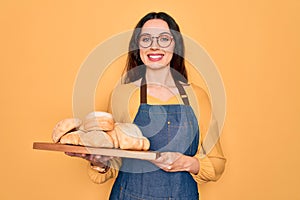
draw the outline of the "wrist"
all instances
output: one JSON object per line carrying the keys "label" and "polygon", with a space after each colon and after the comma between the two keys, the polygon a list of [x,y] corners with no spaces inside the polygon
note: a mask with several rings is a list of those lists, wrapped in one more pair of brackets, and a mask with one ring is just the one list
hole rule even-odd
{"label": "wrist", "polygon": [[189,162],[187,162],[188,164],[187,168],[186,166],[187,171],[191,173],[196,175],[197,173],[198,175],[200,167],[199,164],[198,159],[194,157],[189,157]]}

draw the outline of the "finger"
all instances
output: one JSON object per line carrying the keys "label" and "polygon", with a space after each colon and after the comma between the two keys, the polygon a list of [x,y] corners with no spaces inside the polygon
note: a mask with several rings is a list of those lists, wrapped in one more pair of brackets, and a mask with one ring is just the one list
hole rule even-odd
{"label": "finger", "polygon": [[83,157],[83,155],[79,153],[69,152],[65,152],[66,155],[74,157]]}
{"label": "finger", "polygon": [[78,153],[77,156],[84,159],[88,160],[88,159],[90,155],[91,154],[88,154]]}
{"label": "finger", "polygon": [[158,165],[158,167],[167,172],[169,172],[173,170],[173,167],[170,165]]}
{"label": "finger", "polygon": [[159,163],[164,163],[166,159],[166,157],[165,156],[161,156],[155,160],[154,161],[154,162]]}
{"label": "finger", "polygon": [[106,162],[114,158],[113,156],[107,156],[97,155],[93,155],[93,160],[95,161]]}
{"label": "finger", "polygon": [[92,159],[92,154],[88,154],[83,158],[89,161],[93,160]]}
{"label": "finger", "polygon": [[103,156],[99,155],[91,155],[90,160],[92,163],[97,164],[102,164],[107,162],[104,158]]}
{"label": "finger", "polygon": [[93,158],[93,162],[98,163],[96,162],[100,162],[103,160],[100,158],[103,158],[99,155],[94,155]]}
{"label": "finger", "polygon": [[112,159],[114,157],[108,156],[102,156],[101,158],[101,162],[102,161],[106,162]]}
{"label": "finger", "polygon": [[182,155],[181,153],[173,152],[165,152],[167,153],[163,153],[162,156],[163,157],[165,162],[169,164],[171,164],[177,161]]}
{"label": "finger", "polygon": [[76,153],[68,152],[63,152],[67,155],[70,156],[74,156],[75,154]]}
{"label": "finger", "polygon": [[172,165],[169,165],[165,167],[165,171],[171,171],[172,169]]}
{"label": "finger", "polygon": [[102,156],[102,158],[109,160],[113,159],[115,157],[111,156]]}

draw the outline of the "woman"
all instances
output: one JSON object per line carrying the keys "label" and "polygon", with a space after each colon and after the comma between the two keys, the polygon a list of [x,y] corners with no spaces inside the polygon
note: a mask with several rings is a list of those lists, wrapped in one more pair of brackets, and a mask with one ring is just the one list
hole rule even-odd
{"label": "woman", "polygon": [[[151,162],[131,159],[110,158],[92,155],[76,155],[91,161],[91,167],[88,172],[92,180],[97,183],[102,183],[113,177],[117,177],[110,196],[111,200],[124,199],[171,199],[190,200],[199,199],[197,183],[216,181],[223,173],[225,161],[219,141],[212,149],[204,155],[200,155],[203,150],[202,143],[213,115],[208,96],[200,87],[188,83],[184,59],[184,48],[183,39],[179,27],[173,18],[165,13],[152,13],[148,14],[141,19],[135,27],[130,43],[124,82],[115,89],[112,95],[110,110],[116,122],[131,122],[136,124],[150,141],[150,150],[163,152],[159,158]],[[199,106],[200,113],[195,112]],[[191,99],[194,94],[197,100]],[[214,122],[211,126],[218,126]]]}

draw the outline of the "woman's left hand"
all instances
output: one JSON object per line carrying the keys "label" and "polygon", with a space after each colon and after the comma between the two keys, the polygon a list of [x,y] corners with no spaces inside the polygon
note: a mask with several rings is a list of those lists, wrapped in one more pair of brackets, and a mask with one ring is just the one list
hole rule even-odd
{"label": "woman's left hand", "polygon": [[157,166],[165,171],[169,172],[188,171],[188,172],[197,173],[199,169],[199,165],[196,159],[192,157],[184,155],[178,152],[164,152],[160,154],[160,157],[153,161],[150,161],[153,163]]}

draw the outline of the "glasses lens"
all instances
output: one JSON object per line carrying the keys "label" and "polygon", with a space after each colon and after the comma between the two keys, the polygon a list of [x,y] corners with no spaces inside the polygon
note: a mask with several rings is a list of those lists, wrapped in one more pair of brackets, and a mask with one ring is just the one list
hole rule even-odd
{"label": "glasses lens", "polygon": [[139,45],[142,47],[146,48],[150,46],[151,46],[152,42],[152,38],[151,35],[145,34],[146,35],[141,35],[139,39]]}
{"label": "glasses lens", "polygon": [[138,42],[140,47],[147,48],[151,46],[153,42],[153,38],[157,39],[157,42],[160,47],[165,48],[169,46],[172,42],[172,36],[168,34],[164,34],[160,35],[157,37],[153,37],[149,34],[144,34],[140,36]]}
{"label": "glasses lens", "polygon": [[172,40],[172,37],[171,36],[167,34],[162,34],[164,35],[160,35],[158,38],[158,42],[159,46],[163,47],[167,47],[171,44]]}

